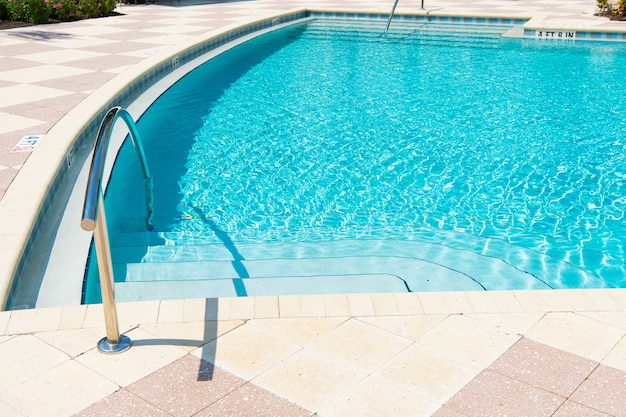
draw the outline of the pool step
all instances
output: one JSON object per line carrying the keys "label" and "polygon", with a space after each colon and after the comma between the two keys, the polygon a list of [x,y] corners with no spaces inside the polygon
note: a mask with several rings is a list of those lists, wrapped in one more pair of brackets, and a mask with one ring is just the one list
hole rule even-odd
{"label": "pool step", "polygon": [[[206,236],[182,237],[175,232],[121,234],[122,238],[113,245],[113,262],[124,264],[143,263],[177,263],[243,260],[299,259],[370,258],[418,259],[466,274],[479,282],[487,289],[530,288],[587,288],[608,286],[602,280],[576,266],[542,253],[511,244],[499,239],[479,237],[464,233],[440,231],[414,235],[420,240],[367,239],[290,243],[268,243],[260,244],[243,242],[224,244],[215,242],[215,237]],[[516,277],[512,282],[501,277]]]}
{"label": "pool step", "polygon": [[364,42],[379,42],[406,43],[428,45],[448,45],[452,43],[456,45],[490,47],[496,46],[502,34],[511,28],[511,26],[455,24],[425,23],[394,21],[391,26],[389,32],[383,35],[385,24],[381,22],[380,25],[374,25],[370,22],[366,24],[358,21],[348,21],[342,25],[334,21],[330,24],[324,21],[313,21],[307,25],[299,35],[299,37],[322,40],[340,40]]}
{"label": "pool step", "polygon": [[311,294],[340,294],[394,292],[406,292],[403,282],[396,277],[382,274],[369,274],[371,275],[284,277],[236,279],[185,280],[171,281],[148,281],[115,282],[117,301],[161,300],[168,299],[203,298],[250,296],[265,296]]}
{"label": "pool step", "polygon": [[497,246],[493,240],[483,239],[482,254],[477,246],[470,250],[471,240],[465,243],[465,248],[453,247],[452,243],[460,245],[459,241],[432,242],[392,240],[355,240],[289,243],[200,243],[204,238],[196,237],[194,244],[174,245],[167,235],[151,233],[128,236],[123,241],[129,245],[135,240],[171,243],[165,244],[118,246],[113,247],[114,268],[120,300],[150,300],[151,294],[164,290],[173,297],[187,294],[199,297],[250,295],[400,291],[440,291],[563,288],[564,282],[544,282],[551,277],[567,276],[580,282],[580,286],[604,287],[597,279],[570,265],[538,253],[509,245],[506,260],[489,254]]}

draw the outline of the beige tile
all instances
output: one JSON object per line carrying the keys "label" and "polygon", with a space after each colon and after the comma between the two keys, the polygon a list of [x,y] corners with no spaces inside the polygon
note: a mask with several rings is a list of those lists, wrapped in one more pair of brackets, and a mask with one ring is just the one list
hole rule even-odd
{"label": "beige tile", "polygon": [[434,351],[424,346],[416,344],[407,349],[377,371],[375,375],[434,402],[442,404],[469,382],[482,370],[483,366],[474,366],[466,361],[458,359],[440,351]]}
{"label": "beige tile", "polygon": [[534,325],[543,317],[544,313],[501,313],[497,314],[466,314],[467,317],[492,325],[506,334],[519,335],[523,334]]}
{"label": "beige tile", "polygon": [[180,323],[157,323],[142,325],[140,327],[165,342],[176,346],[189,352],[240,326],[245,322],[241,320],[227,321],[200,321]]}
{"label": "beige tile", "polygon": [[610,297],[617,303],[621,306],[621,309],[626,310],[626,289],[620,288],[619,289],[615,289],[607,290],[609,294]]}
{"label": "beige tile", "polygon": [[87,306],[83,305],[73,305],[71,306],[65,306],[63,307],[59,325],[59,329],[61,330],[78,329],[82,328],[87,310]]}
{"label": "beige tile", "polygon": [[268,334],[273,335],[300,346],[307,346],[315,339],[327,333],[345,321],[347,318],[339,317],[331,317],[329,318],[314,318],[270,319],[260,319],[249,321],[247,324]]}
{"label": "beige tile", "polygon": [[490,296],[489,292],[485,291],[472,291],[465,294],[474,312],[491,313],[498,312],[499,308],[494,299]]}
{"label": "beige tile", "polygon": [[1,311],[0,314],[0,335],[5,335],[10,320],[11,312],[9,311]]}
{"label": "beige tile", "polygon": [[375,315],[395,315],[399,314],[397,303],[393,293],[382,293],[378,294],[372,294],[371,297],[374,308]]}
{"label": "beige tile", "polygon": [[230,303],[230,319],[233,320],[242,319],[246,320],[249,319],[253,319],[255,314],[255,297],[237,297],[235,298],[231,298]]}
{"label": "beige tile", "polygon": [[415,341],[417,340],[441,322],[447,315],[421,315],[419,316],[399,316],[363,317],[358,319],[362,321],[402,337],[406,339]]}
{"label": "beige tile", "polygon": [[289,296],[279,296],[279,302],[280,318],[297,318],[301,317],[301,310],[300,297],[291,295]]}
{"label": "beige tile", "polygon": [[474,310],[465,292],[428,292],[419,294],[421,304],[426,314],[443,314],[448,313],[452,314],[463,313],[473,313]]}
{"label": "beige tile", "polygon": [[[623,308],[612,298],[610,294],[612,290],[602,289],[588,289],[586,290],[580,290],[588,301],[584,306],[586,311],[604,311],[611,312],[623,310]],[[576,306],[578,311],[581,311],[583,306],[577,304]]]}
{"label": "beige tile", "polygon": [[230,320],[230,306],[231,298],[227,297],[223,298],[221,298],[217,299],[218,306],[217,309],[217,320]]}
{"label": "beige tile", "polygon": [[435,402],[419,396],[415,392],[409,391],[376,377],[369,377],[358,385],[324,408],[317,414],[321,417],[342,417],[349,416],[370,417],[429,416],[441,406]]}
{"label": "beige tile", "polygon": [[527,312],[545,312],[549,311],[548,306],[542,296],[540,291],[534,291],[529,290],[525,291],[514,291],[515,298],[516,298],[526,313]]}
{"label": "beige tile", "polygon": [[18,385],[23,383],[38,376],[44,372],[60,364],[69,360],[68,356],[44,342],[31,335],[21,335],[7,340],[0,344],[0,376],[0,399],[4,398],[2,392],[14,385]]}
{"label": "beige tile", "polygon": [[250,325],[243,325],[204,346],[202,349],[198,349],[192,352],[195,355],[207,360],[241,378],[249,380],[274,366],[301,349],[298,345],[288,342],[281,338],[270,335]]}
{"label": "beige tile", "polygon": [[154,336],[142,329],[135,329],[126,335],[131,338],[133,344],[131,348],[122,354],[112,355],[103,354],[96,349],[87,352],[76,359],[80,363],[124,387],[138,380],[183,356],[186,352],[182,349],[154,338]]}
{"label": "beige tile", "polygon": [[352,367],[346,367],[342,363],[307,350],[303,350],[291,356],[257,377],[252,382],[271,392],[314,412],[325,406],[365,378],[365,374]]}
{"label": "beige tile", "polygon": [[22,334],[43,331],[57,330],[59,328],[63,307],[58,307],[56,308],[35,309],[25,310],[15,310],[11,316],[7,329],[7,334]]}
{"label": "beige tile", "polygon": [[215,299],[210,300],[198,298],[199,299],[186,299],[183,303],[183,309],[182,322],[188,322],[210,320],[215,320],[216,318],[217,303]]}
{"label": "beige tile", "polygon": [[20,413],[16,409],[1,401],[0,402],[0,415],[4,417],[26,417],[25,415]]}
{"label": "beige tile", "polygon": [[523,312],[524,310],[515,297],[513,292],[509,291],[472,291],[466,293],[467,296],[475,312],[480,313],[491,313],[504,312],[508,313],[519,312]]}
{"label": "beige tile", "polygon": [[14,385],[7,390],[6,394],[7,398],[6,402],[27,416],[69,416],[81,410],[94,402],[115,392],[119,387],[106,378],[73,361],[67,361],[58,366],[48,370],[36,378],[27,381],[20,385]]}
{"label": "beige tile", "polygon": [[626,330],[626,311],[613,311],[609,312],[603,311],[595,311],[593,312],[583,312],[577,313],[583,316],[588,317],[595,320]]}
{"label": "beige tile", "polygon": [[98,341],[105,336],[98,328],[87,328],[85,329],[79,329],[63,330],[51,332],[44,332],[36,333],[35,336],[68,355],[70,357],[74,358],[84,353],[97,347]]}
{"label": "beige tile", "polygon": [[626,337],[623,337],[611,350],[602,360],[602,364],[618,369],[622,371],[626,372]]}
{"label": "beige tile", "polygon": [[159,306],[158,323],[179,323],[183,321],[184,304],[184,300],[161,300]]}
{"label": "beige tile", "polygon": [[584,291],[576,290],[549,290],[547,291],[541,291],[540,294],[550,311],[554,312],[563,311],[567,312],[570,311],[585,310],[594,309],[593,304],[590,299],[586,296]]}
{"label": "beige tile", "polygon": [[336,317],[350,317],[350,308],[348,299],[347,295],[343,294],[332,294],[330,295],[324,295],[324,303],[326,315],[329,317],[333,316]]}
{"label": "beige tile", "polygon": [[324,295],[301,295],[300,297],[301,317],[324,317],[326,316],[324,299]]}
{"label": "beige tile", "polygon": [[557,293],[561,294],[568,299],[573,311],[617,311],[621,310],[620,305],[612,299],[607,290],[603,289],[593,290],[595,289],[586,289],[584,290],[575,290],[557,291]]}
{"label": "beige tile", "polygon": [[156,323],[158,319],[160,305],[160,301],[145,301],[143,302],[121,303],[117,305],[118,318],[121,331],[126,331],[135,327],[140,324],[147,323]]}
{"label": "beige tile", "polygon": [[350,312],[352,317],[363,316],[374,316],[375,314],[374,306],[370,294],[348,294],[348,300],[350,308]]}
{"label": "beige tile", "polygon": [[[49,80],[83,74],[91,72],[90,70],[81,69],[69,66],[53,65],[41,65],[36,67],[17,70],[4,71],[0,72],[0,80],[12,81],[19,83],[31,84],[42,81]],[[28,101],[35,101],[38,97],[30,92],[32,98]],[[49,95],[42,98],[49,98],[54,97]]]}
{"label": "beige tile", "polygon": [[435,351],[442,351],[447,355],[476,366],[481,369],[487,366],[515,343],[520,337],[514,334],[510,334],[490,324],[475,320],[469,317],[461,315],[450,315],[416,342]]}
{"label": "beige tile", "polygon": [[600,362],[623,336],[623,330],[613,326],[573,313],[547,313],[538,323],[525,333],[525,336],[541,343]]}
{"label": "beige tile", "polygon": [[83,325],[84,328],[95,327],[104,329],[105,324],[104,319],[104,312],[102,304],[91,304],[87,306],[85,314]]}
{"label": "beige tile", "polygon": [[309,347],[309,349],[338,361],[342,361],[348,366],[356,367],[361,371],[369,373],[373,371],[408,347],[412,342],[406,339],[356,319],[350,319],[324,334],[316,338]]}
{"label": "beige tile", "polygon": [[278,296],[269,296],[267,297],[255,297],[255,308],[254,317],[257,319],[262,319],[279,318],[279,313]]}
{"label": "beige tile", "polygon": [[[26,129],[32,129],[34,134],[42,134],[46,131],[37,131],[36,126],[44,125],[45,121],[19,116],[14,115],[7,113],[0,112],[0,118],[2,119],[2,123],[0,125],[0,134]],[[16,139],[16,145],[19,140],[19,138]]]}
{"label": "beige tile", "polygon": [[37,86],[26,84],[19,84],[7,87],[0,88],[0,107],[5,107],[36,101],[59,97],[72,94],[72,92],[58,89]]}
{"label": "beige tile", "polygon": [[419,296],[417,293],[394,293],[394,297],[396,300],[396,304],[398,308],[398,312],[401,314],[408,315],[424,314],[424,310],[423,310]]}

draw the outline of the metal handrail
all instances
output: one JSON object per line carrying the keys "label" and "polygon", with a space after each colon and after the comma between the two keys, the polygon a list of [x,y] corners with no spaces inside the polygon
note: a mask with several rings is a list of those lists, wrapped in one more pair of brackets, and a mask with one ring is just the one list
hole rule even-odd
{"label": "metal handrail", "polygon": [[[395,12],[396,7],[398,3],[398,0],[395,0],[390,13],[389,16],[384,33],[387,34],[393,17]],[[424,10],[424,0],[421,0],[421,5],[420,9],[423,10]]]}
{"label": "metal handrail", "polygon": [[124,335],[120,335],[116,307],[114,291],[114,280],[110,248],[106,223],[102,187],[102,180],[106,157],[112,132],[116,121],[120,118],[126,122],[132,142],[140,161],[144,179],[146,208],[147,212],[146,226],[149,231],[153,228],[153,193],[152,178],[149,171],[142,143],[134,121],[128,112],[122,108],[117,106],[110,109],[102,120],[97,136],[89,173],[81,222],[81,229],[94,232],[94,242],[100,280],[106,330],[106,337],[98,341],[98,349],[104,353],[120,353],[130,348],[132,340]]}
{"label": "metal handrail", "polygon": [[395,0],[390,13],[389,16],[384,33],[388,33],[389,28],[393,17],[395,12],[396,7],[398,3],[398,0]]}

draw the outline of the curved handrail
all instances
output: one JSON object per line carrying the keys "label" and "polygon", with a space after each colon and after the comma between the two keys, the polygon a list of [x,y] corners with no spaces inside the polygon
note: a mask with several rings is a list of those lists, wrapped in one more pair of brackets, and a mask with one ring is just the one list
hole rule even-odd
{"label": "curved handrail", "polygon": [[153,181],[147,163],[141,139],[134,121],[129,113],[123,108],[117,106],[110,109],[104,117],[100,126],[97,136],[91,165],[89,173],[81,223],[82,230],[93,231],[96,226],[96,217],[98,209],[98,198],[101,187],[103,172],[108,148],[111,136],[115,123],[119,117],[123,119],[126,124],[130,133],[130,138],[139,158],[144,180],[146,212],[146,229],[153,230]]}
{"label": "curved handrail", "polygon": [[98,131],[89,173],[81,222],[81,229],[94,232],[94,244],[99,272],[106,331],[107,336],[99,341],[98,348],[102,353],[120,353],[130,348],[132,342],[126,335],[120,335],[115,301],[113,268],[105,216],[102,187],[102,180],[106,157],[111,136],[115,123],[119,117],[124,120],[128,128],[132,142],[140,161],[145,184],[145,198],[147,214],[146,221],[146,226],[149,231],[153,228],[152,218],[153,214],[153,191],[152,178],[149,171],[142,143],[134,121],[128,112],[122,108],[117,106],[110,109],[104,117]]}

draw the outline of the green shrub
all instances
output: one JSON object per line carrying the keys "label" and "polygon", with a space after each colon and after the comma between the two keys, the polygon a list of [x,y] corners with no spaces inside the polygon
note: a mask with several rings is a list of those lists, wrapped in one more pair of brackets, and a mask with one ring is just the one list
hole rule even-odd
{"label": "green shrub", "polygon": [[44,23],[48,23],[49,19],[49,15],[48,0],[27,0],[26,15],[26,20],[31,23],[38,24]]}
{"label": "green shrub", "polygon": [[5,0],[0,0],[0,20],[8,20],[10,19],[8,10],[7,5],[7,1]]}
{"label": "green shrub", "polygon": [[48,4],[50,15],[52,19],[63,21],[68,19],[72,15],[77,14],[77,6],[75,0],[50,0]]}
{"label": "green shrub", "polygon": [[26,21],[27,11],[26,12],[27,6],[26,0],[7,0],[7,7],[9,19],[13,21]]}

